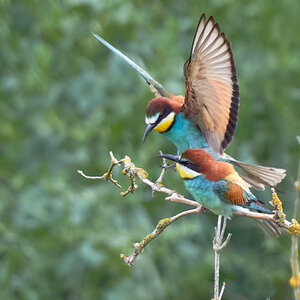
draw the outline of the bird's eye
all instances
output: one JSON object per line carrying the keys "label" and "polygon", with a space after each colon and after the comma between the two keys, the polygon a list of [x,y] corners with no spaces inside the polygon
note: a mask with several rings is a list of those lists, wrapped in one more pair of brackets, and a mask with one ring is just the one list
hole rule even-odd
{"label": "bird's eye", "polygon": [[185,166],[189,166],[193,164],[189,161],[185,159],[183,159],[182,162]]}
{"label": "bird's eye", "polygon": [[157,121],[160,115],[160,113],[156,113],[156,114],[150,117],[147,117],[146,115],[145,120],[146,124],[155,124]]}

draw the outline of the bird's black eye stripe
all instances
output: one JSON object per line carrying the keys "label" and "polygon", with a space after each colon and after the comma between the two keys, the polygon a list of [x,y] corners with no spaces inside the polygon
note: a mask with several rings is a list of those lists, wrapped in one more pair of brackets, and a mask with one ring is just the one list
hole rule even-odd
{"label": "bird's black eye stripe", "polygon": [[163,119],[170,113],[172,112],[172,111],[171,107],[168,107],[164,109],[160,114],[156,122],[154,123],[157,124]]}
{"label": "bird's black eye stripe", "polygon": [[197,171],[195,172],[201,173],[200,167],[198,165],[191,163],[193,162],[187,161],[181,161],[181,164],[192,170]]}

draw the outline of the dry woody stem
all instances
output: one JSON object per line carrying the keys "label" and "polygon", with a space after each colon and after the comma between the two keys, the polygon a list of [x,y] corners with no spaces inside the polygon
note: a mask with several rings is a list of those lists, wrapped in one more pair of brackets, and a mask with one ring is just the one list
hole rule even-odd
{"label": "dry woody stem", "polygon": [[[289,282],[294,292],[294,298],[295,300],[300,299],[300,275],[299,268],[298,247],[298,238],[297,234],[292,236],[291,255],[291,265],[292,275]],[[298,166],[298,177],[296,181],[295,182],[296,194],[294,206],[294,220],[296,220],[298,212],[298,208],[300,195],[300,161],[299,159]],[[299,139],[299,143],[300,145],[300,141]]]}
{"label": "dry woody stem", "polygon": [[218,222],[216,227],[215,228],[215,236],[213,240],[213,248],[215,255],[215,263],[214,284],[214,299],[212,300],[221,300],[225,289],[225,282],[223,282],[222,288],[220,292],[219,291],[219,280],[220,258],[220,254],[223,249],[229,244],[232,234],[230,233],[229,233],[226,238],[223,242],[226,227],[227,221],[226,217],[224,217],[223,226],[222,223],[222,216],[218,216]]}
{"label": "dry woody stem", "polygon": [[[166,170],[169,166],[164,159],[161,173],[157,180],[153,182],[148,179],[148,174],[144,169],[136,167],[132,162],[130,157],[126,156],[118,161],[112,152],[110,152],[111,164],[107,172],[100,176],[88,176],[78,169],[78,173],[88,179],[99,180],[106,180],[110,181],[119,188],[122,188],[117,180],[113,179],[112,172],[115,166],[123,164],[124,168],[122,174],[127,176],[129,178],[130,184],[126,191],[120,193],[124,197],[131,193],[135,192],[138,188],[136,181],[136,177],[143,183],[147,185],[152,189],[152,193],[157,192],[163,193],[169,195],[164,199],[168,201],[182,203],[194,207],[194,209],[184,211],[174,216],[160,220],[153,232],[146,236],[141,242],[133,244],[134,251],[133,254],[128,257],[121,253],[121,257],[128,266],[133,266],[138,256],[149,243],[152,240],[162,233],[170,224],[182,217],[189,214],[200,213],[208,210],[201,205],[201,204],[193,200],[187,199],[173,190],[164,187],[162,183]],[[268,214],[252,212],[245,208],[233,213],[236,215],[244,216],[257,219],[270,220],[275,222],[290,233],[299,236],[300,234],[300,226],[295,218],[291,222],[287,221],[283,212],[281,203],[274,189],[272,203],[275,208],[274,214]],[[219,296],[221,298],[222,289]]]}

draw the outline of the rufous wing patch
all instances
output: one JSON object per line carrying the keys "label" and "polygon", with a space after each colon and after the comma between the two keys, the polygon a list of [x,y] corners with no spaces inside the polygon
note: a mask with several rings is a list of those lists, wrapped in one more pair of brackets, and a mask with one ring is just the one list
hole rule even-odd
{"label": "rufous wing patch", "polygon": [[229,187],[227,193],[225,194],[225,198],[230,201],[233,202],[231,203],[237,205],[241,205],[245,204],[246,201],[244,196],[243,189],[242,187],[238,185],[233,183],[229,183]]}

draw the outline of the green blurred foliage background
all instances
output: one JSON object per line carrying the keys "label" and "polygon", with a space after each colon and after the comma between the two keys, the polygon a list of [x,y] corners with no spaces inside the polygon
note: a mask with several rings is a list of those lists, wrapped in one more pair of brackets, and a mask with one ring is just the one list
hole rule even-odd
{"label": "green blurred foliage background", "polygon": [[[184,93],[183,65],[188,56],[197,22],[203,12],[214,17],[231,41],[239,79],[241,95],[240,119],[234,141],[227,152],[237,158],[245,161],[286,168],[289,174],[279,188],[287,215],[291,219],[295,194],[293,185],[297,172],[299,149],[295,137],[299,133],[300,100],[299,73],[300,67],[299,4],[297,0],[240,1],[236,0],[138,1],[113,0],[25,1],[0,0],[1,69],[0,86],[0,164],[0,299],[142,299],[208,299],[212,298],[213,268],[212,240],[217,217],[211,214],[192,215],[178,221],[171,226],[145,250],[133,268],[127,267],[119,258],[119,253],[132,254],[131,244],[151,232],[159,219],[170,216],[188,207],[166,202],[161,194],[152,198],[150,189],[144,185],[134,194],[122,199],[118,189],[109,183],[89,181],[77,174],[76,170],[81,169],[90,174],[103,174],[111,161],[107,152],[112,149],[118,158],[129,155],[137,165],[146,169],[154,181],[158,174],[161,161],[155,157],[159,149],[174,154],[175,148],[159,134],[153,132],[143,146],[141,142],[144,129],[144,112],[146,103],[154,96],[137,73],[97,41],[90,33],[96,32],[128,55],[174,93]],[[265,235],[253,220],[235,217],[229,224],[228,231],[233,233],[232,241],[221,255],[221,279],[227,283],[224,299],[291,299],[292,293],[288,283],[290,276],[290,236],[273,239]],[[166,179],[166,185],[189,197],[176,173],[170,171]],[[267,203],[270,199],[270,191],[255,194]],[[127,181],[116,170],[115,177],[126,187]]]}

